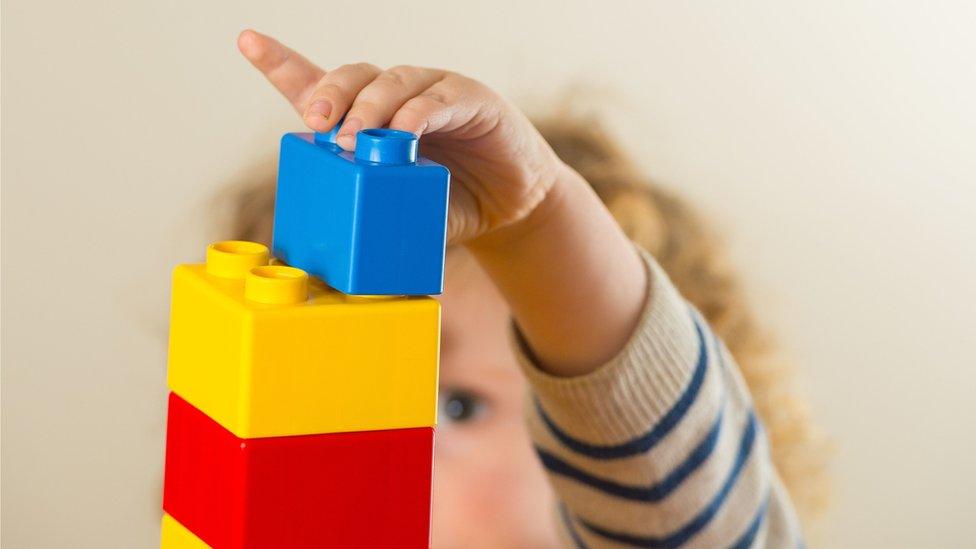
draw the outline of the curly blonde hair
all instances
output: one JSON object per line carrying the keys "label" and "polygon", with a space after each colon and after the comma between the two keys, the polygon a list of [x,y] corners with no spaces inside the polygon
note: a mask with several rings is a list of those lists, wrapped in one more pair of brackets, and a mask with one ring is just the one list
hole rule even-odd
{"label": "curly blonde hair", "polygon": [[[797,390],[794,369],[789,362],[781,358],[772,339],[755,318],[736,275],[720,249],[718,240],[683,201],[647,181],[615,141],[597,125],[581,118],[561,117],[536,122],[537,127],[559,156],[588,181],[632,240],[653,254],[685,297],[702,313],[736,359],[769,435],[773,461],[807,527],[826,506],[829,490],[826,471],[829,443],[810,417],[807,404]],[[274,197],[273,163],[251,172],[252,179],[242,182],[230,207],[230,237],[267,243],[271,239]]]}

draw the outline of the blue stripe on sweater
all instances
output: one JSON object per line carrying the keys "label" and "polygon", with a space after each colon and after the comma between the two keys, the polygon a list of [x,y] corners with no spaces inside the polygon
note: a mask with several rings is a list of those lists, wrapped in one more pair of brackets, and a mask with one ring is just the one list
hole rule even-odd
{"label": "blue stripe on sweater", "polygon": [[761,503],[752,520],[746,530],[738,540],[732,545],[730,549],[747,549],[752,546],[759,532],[767,512],[769,499],[768,493]]}
{"label": "blue stripe on sweater", "polygon": [[727,369],[727,365],[724,352],[725,350],[722,342],[714,331],[709,327],[707,321],[700,311],[688,302],[688,307],[697,323],[708,327],[709,337],[712,343],[712,347],[719,365],[722,370]]}
{"label": "blue stripe on sweater", "polygon": [[597,535],[609,540],[638,547],[651,548],[672,548],[680,546],[704,529],[721,508],[742,472],[755,444],[758,423],[754,411],[750,411],[748,422],[744,430],[734,465],[727,478],[718,492],[707,506],[695,517],[689,522],[673,533],[662,537],[647,537],[611,531],[578,517],[578,522],[588,530]]}
{"label": "blue stripe on sweater", "polygon": [[695,324],[699,345],[699,356],[693,376],[688,386],[673,407],[646,433],[621,444],[604,446],[591,444],[572,437],[557,426],[551,418],[546,414],[539,401],[535,400],[537,412],[553,436],[569,449],[586,456],[599,459],[618,459],[643,453],[651,449],[678,425],[696,399],[704,382],[709,358],[707,347],[701,326],[696,319]]}
{"label": "blue stripe on sweater", "polygon": [[725,407],[724,403],[710,430],[702,440],[683,461],[658,483],[647,486],[639,486],[627,485],[595,476],[565,461],[537,446],[536,450],[548,472],[566,477],[611,495],[630,500],[644,502],[656,502],[665,498],[706,461],[715,449],[721,432]]}

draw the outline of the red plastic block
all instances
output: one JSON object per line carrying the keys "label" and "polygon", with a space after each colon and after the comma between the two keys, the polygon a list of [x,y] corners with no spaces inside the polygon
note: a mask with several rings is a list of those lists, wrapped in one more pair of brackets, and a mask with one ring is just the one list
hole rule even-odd
{"label": "red plastic block", "polygon": [[246,439],[240,439],[175,394],[170,393],[163,509],[214,549],[355,547],[360,548],[387,547],[410,548],[429,547],[430,501],[433,441],[433,429],[428,427],[392,430]]}

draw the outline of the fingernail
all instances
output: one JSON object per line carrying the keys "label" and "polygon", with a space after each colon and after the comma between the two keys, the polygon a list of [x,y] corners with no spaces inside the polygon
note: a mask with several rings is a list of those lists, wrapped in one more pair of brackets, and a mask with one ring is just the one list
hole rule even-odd
{"label": "fingernail", "polygon": [[320,131],[326,131],[328,127],[328,118],[332,110],[332,103],[326,100],[321,100],[315,102],[309,106],[304,117],[306,124],[313,129]]}
{"label": "fingernail", "polygon": [[344,123],[341,128],[336,140],[336,143],[346,150],[353,150],[355,147],[355,140],[356,134],[363,128],[363,121],[357,118],[348,118]]}

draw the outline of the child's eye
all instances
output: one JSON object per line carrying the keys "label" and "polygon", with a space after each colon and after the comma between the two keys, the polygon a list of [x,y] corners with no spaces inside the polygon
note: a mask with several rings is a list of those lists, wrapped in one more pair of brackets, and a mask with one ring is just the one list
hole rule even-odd
{"label": "child's eye", "polygon": [[479,417],[483,412],[485,405],[482,398],[468,391],[445,388],[440,391],[439,416],[439,423],[456,423],[469,422]]}

